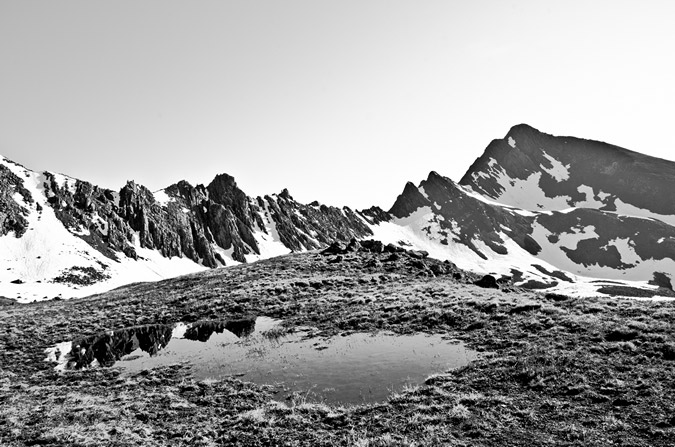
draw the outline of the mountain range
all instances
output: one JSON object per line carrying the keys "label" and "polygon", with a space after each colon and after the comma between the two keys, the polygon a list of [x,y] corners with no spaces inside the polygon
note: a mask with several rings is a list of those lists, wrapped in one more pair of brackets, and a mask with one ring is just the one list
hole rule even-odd
{"label": "mountain range", "polygon": [[33,171],[0,156],[0,296],[22,302],[89,295],[133,282],[154,280],[301,251],[322,249],[334,243],[347,245],[352,239],[371,239],[427,253],[431,257],[452,262],[462,269],[492,276],[514,286],[580,296],[604,294],[671,295],[675,258],[675,204],[667,193],[675,188],[675,163],[596,141],[549,135],[523,124],[512,127],[504,138],[493,140],[458,183],[434,171],[418,185],[408,182],[387,212],[377,207],[362,210],[296,202],[287,190],[262,197],[249,197],[227,173],[216,176],[207,186],[181,181],[155,193],[131,180],[118,191],[101,188],[88,182],[55,173]]}

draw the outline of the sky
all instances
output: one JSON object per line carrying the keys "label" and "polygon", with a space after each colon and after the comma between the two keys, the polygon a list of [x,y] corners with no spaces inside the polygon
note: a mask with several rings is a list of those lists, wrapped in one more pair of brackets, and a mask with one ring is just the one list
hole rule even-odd
{"label": "sky", "polygon": [[363,209],[376,204],[388,210],[408,180],[417,184],[433,170],[457,181],[493,139],[504,137],[511,126],[525,122],[546,133],[600,140],[666,159],[675,159],[675,26],[675,1],[571,0],[473,1],[387,0],[184,1],[166,0],[68,1],[0,0],[0,154],[32,169],[60,172],[116,190],[132,179],[155,191],[183,179],[207,185],[217,173],[229,173],[247,194],[255,196],[288,190],[296,200]]}

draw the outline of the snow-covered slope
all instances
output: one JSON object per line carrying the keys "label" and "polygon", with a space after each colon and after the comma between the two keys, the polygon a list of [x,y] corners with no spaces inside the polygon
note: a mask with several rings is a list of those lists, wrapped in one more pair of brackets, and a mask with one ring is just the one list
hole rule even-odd
{"label": "snow-covered slope", "polygon": [[157,280],[189,273],[212,267],[226,266],[299,251],[320,248],[335,240],[346,241],[371,234],[367,225],[349,208],[340,209],[317,204],[303,205],[295,202],[288,192],[254,199],[243,193],[229,175],[219,175],[207,186],[192,186],[184,181],[154,193],[131,181],[118,192],[99,188],[89,183],[59,174],[33,171],[0,156],[0,296],[14,298],[21,302],[59,297],[68,298],[89,295],[133,282]]}
{"label": "snow-covered slope", "polygon": [[300,251],[319,249],[337,241],[368,238],[429,252],[432,257],[451,261],[465,270],[494,275],[519,286],[578,295],[598,294],[598,288],[620,285],[656,289],[671,293],[675,270],[675,201],[669,200],[669,192],[675,189],[675,164],[600,142],[544,134],[526,125],[512,127],[504,138],[492,141],[458,184],[434,171],[418,185],[408,182],[388,213],[376,207],[361,211],[296,202],[288,191],[256,198],[246,195],[228,174],[217,175],[210,184],[193,186],[184,180],[154,193],[132,181],[116,192],[60,174],[33,171],[0,157],[0,296],[29,300],[87,295],[131,282],[152,280]]}
{"label": "snow-covered slope", "polygon": [[559,138],[540,133],[527,125],[513,127],[504,139],[493,141],[465,175],[460,186],[434,172],[417,186],[409,182],[390,211],[394,219],[372,226],[375,236],[389,242],[411,245],[441,259],[450,259],[460,267],[474,271],[512,277],[517,285],[581,295],[596,294],[599,287],[618,283],[646,288],[669,287],[675,270],[675,207],[671,201],[664,205],[665,191],[675,189],[675,163],[653,158],[602,143],[572,138]]}
{"label": "snow-covered slope", "polygon": [[[15,201],[21,208],[27,224],[24,233],[18,237],[15,231],[0,235],[0,295],[24,301],[40,300],[59,296],[67,298],[92,294],[137,281],[151,281],[202,270],[206,268],[186,258],[166,258],[156,251],[142,248],[136,239],[135,249],[140,257],[135,261],[119,251],[109,258],[86,242],[81,236],[87,236],[90,230],[82,228],[67,228],[57,217],[48,199],[53,196],[45,186],[48,173],[36,173],[0,157],[0,164],[23,181],[23,186],[30,194],[29,201],[19,194],[14,194]],[[64,187],[72,189],[76,181],[60,175],[53,175]]]}

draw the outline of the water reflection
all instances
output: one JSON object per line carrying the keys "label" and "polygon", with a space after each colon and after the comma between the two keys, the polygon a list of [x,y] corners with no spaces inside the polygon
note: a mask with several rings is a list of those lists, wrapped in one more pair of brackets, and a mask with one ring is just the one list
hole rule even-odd
{"label": "water reflection", "polygon": [[197,322],[187,329],[184,335],[185,339],[203,342],[208,341],[212,334],[215,333],[221,334],[225,330],[226,330],[232,333],[237,337],[244,337],[249,335],[254,331],[255,325],[255,319],[249,319],[245,320],[223,321],[205,321]]}
{"label": "water reflection", "polygon": [[186,339],[204,342],[208,341],[213,333],[221,333],[225,330],[237,337],[244,337],[249,335],[253,332],[255,325],[255,319],[241,319],[243,320],[220,321],[200,321],[189,325],[181,324],[161,324],[137,326],[99,334],[74,341],[70,352],[66,358],[66,369],[77,369],[98,365],[108,367],[113,365],[124,357],[139,350],[152,356],[156,355],[159,351],[167,346],[172,337],[179,333]]}
{"label": "water reflection", "polygon": [[323,401],[338,403],[359,403],[385,400],[391,392],[400,390],[408,383],[421,384],[428,375],[464,365],[476,357],[476,353],[467,349],[461,344],[451,342],[438,335],[419,334],[400,336],[388,333],[368,334],[360,333],[326,338],[313,336],[310,328],[297,328],[289,333],[278,328],[279,321],[264,317],[255,319],[231,321],[202,321],[190,324],[139,326],[83,339],[76,342],[69,357],[68,368],[99,364],[107,367],[116,363],[129,373],[177,362],[189,362],[196,379],[236,377],[262,384],[276,384],[280,399],[300,395],[304,400]]}

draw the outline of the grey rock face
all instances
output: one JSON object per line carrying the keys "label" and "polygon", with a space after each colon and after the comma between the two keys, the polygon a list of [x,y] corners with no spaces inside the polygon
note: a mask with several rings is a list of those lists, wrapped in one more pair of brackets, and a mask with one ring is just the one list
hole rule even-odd
{"label": "grey rock face", "polygon": [[1,236],[13,231],[19,237],[25,233],[28,223],[26,219],[27,211],[17,203],[13,196],[16,193],[20,194],[24,202],[29,203],[33,202],[31,194],[23,185],[23,180],[6,167],[0,164],[0,236]]}
{"label": "grey rock face", "polygon": [[[675,201],[663,199],[670,196],[675,184],[675,163],[646,155],[602,142],[571,137],[559,137],[543,133],[525,124],[512,127],[504,139],[493,140],[482,155],[475,161],[460,181],[461,185],[467,185],[491,198],[498,198],[504,190],[504,186],[498,182],[490,163],[492,159],[508,178],[523,180],[535,173],[542,173],[538,184],[548,198],[565,197],[570,207],[589,199],[582,187],[591,188],[594,201],[601,202],[601,210],[616,211],[616,200],[650,212],[665,215],[675,215]],[[554,168],[552,158],[565,167],[568,175],[556,178],[550,171]]]}
{"label": "grey rock face", "polygon": [[[336,240],[344,242],[372,234],[362,217],[347,207],[339,208],[316,204],[304,205],[294,200],[286,189],[279,195],[251,198],[238,187],[233,177],[226,174],[219,175],[207,186],[193,186],[184,180],[166,188],[158,202],[156,195],[143,186],[130,181],[118,192],[102,188],[88,182],[72,179],[71,185],[60,185],[56,175],[45,171],[43,187],[49,204],[53,209],[57,218],[74,234],[111,259],[116,259],[116,253],[123,253],[130,258],[139,259],[134,245],[159,251],[163,257],[185,257],[208,267],[224,266],[225,262],[217,248],[229,251],[233,260],[246,263],[246,254],[262,255],[255,233],[263,233],[279,241],[292,251],[319,249]],[[32,203],[31,193],[23,187],[23,180],[0,164],[0,236],[12,231],[19,237],[26,231],[28,211],[15,200],[15,194],[20,194],[25,202]]]}

